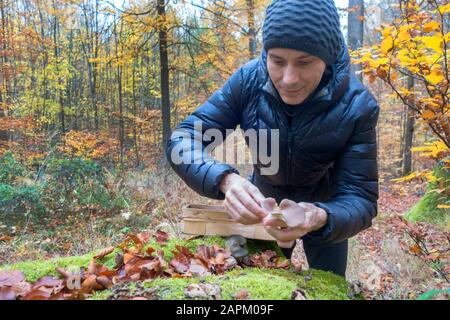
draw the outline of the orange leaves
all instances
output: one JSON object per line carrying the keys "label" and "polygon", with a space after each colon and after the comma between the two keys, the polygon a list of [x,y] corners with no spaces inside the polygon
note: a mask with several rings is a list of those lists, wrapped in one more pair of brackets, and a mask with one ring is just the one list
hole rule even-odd
{"label": "orange leaves", "polygon": [[441,24],[435,21],[430,21],[423,26],[423,30],[425,33],[429,33],[435,31],[439,31],[441,26]]}
{"label": "orange leaves", "polygon": [[0,237],[0,243],[1,241],[6,242],[11,241],[13,238],[9,236],[5,235],[1,236]]}
{"label": "orange leaves", "polygon": [[97,135],[93,134],[89,132],[71,130],[65,134],[64,139],[64,144],[58,148],[60,151],[65,153],[71,156],[81,157],[87,159],[100,159],[110,153],[112,148],[116,145],[116,141],[108,137],[106,133],[101,133]]}
{"label": "orange leaves", "polygon": [[111,246],[112,247],[108,247],[99,252],[99,253],[92,258],[96,259],[100,259],[104,257],[113,252],[115,248]]}
{"label": "orange leaves", "polygon": [[427,120],[434,119],[436,115],[435,114],[433,111],[429,110],[425,110],[421,115],[423,119]]}

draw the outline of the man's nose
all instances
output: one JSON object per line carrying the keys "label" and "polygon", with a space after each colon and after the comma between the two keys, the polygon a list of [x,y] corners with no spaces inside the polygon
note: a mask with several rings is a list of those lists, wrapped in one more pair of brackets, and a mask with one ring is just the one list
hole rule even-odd
{"label": "man's nose", "polygon": [[293,67],[288,66],[285,71],[284,75],[283,76],[283,80],[284,84],[288,86],[292,85],[296,85],[298,82],[298,77],[297,70]]}

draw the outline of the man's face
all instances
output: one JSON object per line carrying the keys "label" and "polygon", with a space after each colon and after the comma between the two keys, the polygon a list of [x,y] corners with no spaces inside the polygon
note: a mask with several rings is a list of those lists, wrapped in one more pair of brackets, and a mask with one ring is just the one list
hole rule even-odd
{"label": "man's face", "polygon": [[309,54],[304,52],[290,49],[280,48],[273,48],[268,50],[267,66],[269,75],[272,81],[279,93],[283,101],[287,104],[294,105],[302,103],[318,86],[321,80],[326,67],[325,62],[318,57]]}

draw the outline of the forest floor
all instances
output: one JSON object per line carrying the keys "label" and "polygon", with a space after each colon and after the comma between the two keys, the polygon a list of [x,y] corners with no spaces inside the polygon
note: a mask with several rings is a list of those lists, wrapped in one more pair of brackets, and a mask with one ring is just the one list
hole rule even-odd
{"label": "forest floor", "polygon": [[[190,190],[178,179],[169,174],[169,185],[163,190],[159,189],[163,194],[153,194],[154,198],[149,197],[147,214],[136,215],[128,212],[113,216],[99,214],[67,216],[63,219],[52,218],[36,223],[20,223],[14,226],[0,224],[0,266],[27,260],[41,260],[55,257],[80,255],[120,243],[126,234],[161,229],[176,237],[180,235],[178,212],[184,203],[206,201]],[[379,214],[371,227],[350,240],[347,280],[353,284],[355,290],[370,299],[415,299],[424,293],[434,289],[448,289],[449,283],[432,267],[436,260],[425,259],[414,250],[414,243],[409,235],[402,229],[397,227],[393,220],[397,216],[402,216],[422,197],[426,185],[410,184],[399,185],[383,181],[380,185]],[[449,231],[421,222],[419,226],[426,234],[424,241],[429,252],[446,252],[439,260],[441,270],[449,277],[450,265],[448,257],[449,239]],[[307,269],[307,264],[300,242],[295,251],[292,260]],[[164,185],[163,175],[158,175],[159,181],[149,181],[152,186]]]}

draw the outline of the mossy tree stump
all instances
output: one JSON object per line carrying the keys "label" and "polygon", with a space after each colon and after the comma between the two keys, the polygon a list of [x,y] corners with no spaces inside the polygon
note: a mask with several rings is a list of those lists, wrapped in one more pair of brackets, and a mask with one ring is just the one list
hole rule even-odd
{"label": "mossy tree stump", "polygon": [[[239,291],[244,290],[248,293],[247,299],[291,299],[294,291],[300,290],[307,299],[349,299],[348,283],[341,277],[331,273],[317,270],[309,270],[298,273],[293,268],[287,269],[271,269],[251,267],[237,268],[220,275],[210,275],[203,277],[181,278],[159,278],[137,282],[132,282],[120,285],[120,295],[131,297],[135,295],[147,295],[151,293],[151,299],[190,299],[186,295],[186,289],[189,285],[203,283],[212,284],[220,288],[220,299],[228,300],[234,299]],[[81,256],[57,258],[41,261],[30,261],[9,265],[1,266],[0,270],[19,270],[23,272],[28,282],[32,283],[46,275],[59,276],[55,268],[59,267],[74,271],[82,267],[87,267],[95,254],[94,252]],[[165,257],[170,260],[177,245],[185,246],[194,253],[199,245],[217,245],[225,248],[225,239],[220,237],[203,237],[191,240],[171,239],[164,245],[151,241],[146,245],[154,248],[163,250]],[[251,254],[261,252],[265,250],[272,250],[281,256],[282,254],[275,242],[250,240],[248,246]],[[110,290],[98,291],[89,299],[110,299],[117,296],[117,287]],[[114,252],[98,261],[109,268],[113,268],[115,264],[115,256]]]}

